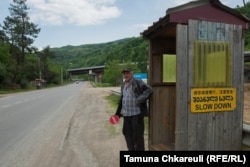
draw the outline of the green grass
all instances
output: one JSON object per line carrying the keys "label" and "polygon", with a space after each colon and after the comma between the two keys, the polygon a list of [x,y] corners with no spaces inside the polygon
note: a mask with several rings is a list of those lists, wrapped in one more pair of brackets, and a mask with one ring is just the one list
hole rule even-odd
{"label": "green grass", "polygon": [[[108,102],[110,104],[111,108],[106,111],[110,116],[114,114],[115,114],[117,108],[119,103],[120,97],[119,95],[111,94],[110,95],[105,97],[105,98]],[[109,131],[110,135],[111,136],[120,134],[116,125],[112,125],[107,121],[105,125],[106,129]],[[97,83],[91,82],[91,85],[94,87],[107,87],[111,86],[109,84],[101,83]],[[145,134],[148,134],[148,117],[144,117],[145,129]]]}
{"label": "green grass", "polygon": [[108,83],[100,83],[98,82],[94,83],[96,82],[91,82],[91,85],[94,87],[111,87],[112,85]]}
{"label": "green grass", "polygon": [[[108,110],[107,112],[109,115],[113,115],[115,113],[117,106],[118,108],[119,99],[120,101],[120,96],[113,94],[110,95],[105,97],[105,99],[106,99],[113,109],[112,110]],[[114,125],[109,125],[108,127],[107,125],[107,129],[108,129],[110,133],[114,135],[118,134],[120,134],[116,132],[115,127]],[[148,122],[148,117],[144,117],[145,129],[145,133],[148,134],[148,127],[149,129]]]}
{"label": "green grass", "polygon": [[109,103],[110,105],[116,109],[118,106],[119,101],[120,97],[120,96],[113,94],[110,95],[105,97],[105,98]]}
{"label": "green grass", "polygon": [[[28,87],[23,89],[21,88],[0,88],[0,95],[15,93],[25,92],[29,91],[36,90],[38,89],[34,86],[28,86]],[[64,82],[64,84],[63,85],[59,84],[53,84],[44,86],[46,87],[40,88],[43,89],[56,87],[65,86],[73,83],[71,82]]]}
{"label": "green grass", "polygon": [[105,127],[109,133],[109,135],[110,137],[115,136],[120,134],[121,132],[121,131],[117,129],[119,128],[115,125],[112,125],[108,122],[106,122],[105,125]]}
{"label": "green grass", "polygon": [[36,90],[36,88],[32,87],[28,87],[30,88],[22,89],[19,88],[15,89],[0,89],[0,94],[9,94],[14,93],[25,92],[33,90]]}
{"label": "green grass", "polygon": [[[110,95],[105,97],[105,101],[106,99],[107,101],[110,106],[106,111],[109,116],[110,114],[110,116],[115,114],[116,108],[117,108],[120,96],[119,96],[112,94]],[[118,135],[122,132],[121,131],[117,125],[111,125],[108,120],[105,124],[105,128],[108,130],[110,137]]]}
{"label": "green grass", "polygon": [[149,129],[149,125],[148,122],[149,124],[148,117],[144,117],[144,121],[145,129],[145,134],[148,134]]}
{"label": "green grass", "polygon": [[250,151],[250,147],[248,147],[244,145],[242,145],[242,150],[245,151]]}

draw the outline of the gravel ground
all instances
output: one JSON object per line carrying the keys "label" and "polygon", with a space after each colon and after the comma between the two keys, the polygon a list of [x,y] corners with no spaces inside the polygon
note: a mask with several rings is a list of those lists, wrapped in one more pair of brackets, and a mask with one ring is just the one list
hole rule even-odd
{"label": "gravel ground", "polygon": [[[34,138],[27,143],[27,144],[20,146],[25,151],[20,155],[15,155],[15,160],[8,167],[119,167],[119,154],[121,150],[127,150],[124,138],[121,132],[123,118],[120,121],[118,125],[110,125],[109,118],[116,110],[103,98],[111,94],[111,90],[115,90],[119,91],[120,87],[106,88],[94,88],[88,83],[83,85],[80,96],[74,105],[74,107],[67,110],[71,111],[65,115],[62,115],[58,118],[49,122],[52,122],[44,125],[49,127],[45,132],[44,127],[40,129],[36,129],[36,134],[30,134],[30,138]],[[245,123],[250,123],[250,86],[245,86],[244,112],[243,119]],[[147,136],[145,133],[145,142],[147,145]]]}
{"label": "gravel ground", "polygon": [[114,113],[115,109],[108,104],[104,97],[109,95],[112,89],[120,89],[118,88],[94,88],[89,84],[84,84],[83,89],[82,87],[81,95],[77,102],[76,101],[75,111],[71,119],[65,139],[61,146],[61,151],[56,150],[54,156],[46,156],[50,148],[46,148],[44,153],[41,154],[42,159],[38,158],[38,162],[33,166],[40,167],[45,167],[43,166],[52,167],[113,167],[119,167],[119,154],[120,150],[126,150],[125,142],[122,133],[121,135],[122,120],[116,125],[110,125],[108,120],[109,120],[110,115]]}
{"label": "gravel ground", "polygon": [[112,89],[120,89],[118,88],[94,88],[88,83],[83,83],[79,98],[71,103],[68,104],[62,109],[68,112],[60,112],[60,110],[54,115],[47,119],[33,130],[20,142],[21,144],[14,148],[11,155],[9,155],[5,165],[0,167],[118,167],[120,158],[120,150],[126,150],[126,146],[122,133],[121,135],[122,119],[117,125],[111,125],[109,122],[109,117],[115,112],[115,108],[110,105],[104,97],[110,95]]}

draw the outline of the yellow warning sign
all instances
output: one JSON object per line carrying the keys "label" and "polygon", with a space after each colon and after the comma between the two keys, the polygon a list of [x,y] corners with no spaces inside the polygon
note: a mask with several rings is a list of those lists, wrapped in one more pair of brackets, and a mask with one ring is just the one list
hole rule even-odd
{"label": "yellow warning sign", "polygon": [[235,109],[236,107],[236,89],[234,88],[194,88],[192,89],[191,90],[191,111],[194,112],[204,112],[223,111],[230,111]]}

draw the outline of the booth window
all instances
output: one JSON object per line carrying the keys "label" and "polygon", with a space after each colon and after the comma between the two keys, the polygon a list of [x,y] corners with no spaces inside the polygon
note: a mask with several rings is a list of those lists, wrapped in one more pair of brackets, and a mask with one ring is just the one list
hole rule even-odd
{"label": "booth window", "polygon": [[194,76],[193,81],[194,87],[218,87],[231,86],[232,84],[232,79],[231,81],[232,75],[232,60],[230,43],[229,42],[207,41],[198,41],[198,40],[194,42],[194,55],[193,72]]}
{"label": "booth window", "polygon": [[167,54],[163,54],[163,82],[174,82],[175,84],[176,80],[176,55]]}

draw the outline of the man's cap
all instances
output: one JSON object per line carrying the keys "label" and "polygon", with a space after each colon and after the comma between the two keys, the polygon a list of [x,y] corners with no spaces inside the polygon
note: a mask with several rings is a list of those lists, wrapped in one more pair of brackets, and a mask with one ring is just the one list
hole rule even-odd
{"label": "man's cap", "polygon": [[129,67],[127,67],[123,69],[122,72],[122,73],[127,72],[131,72],[133,70]]}

